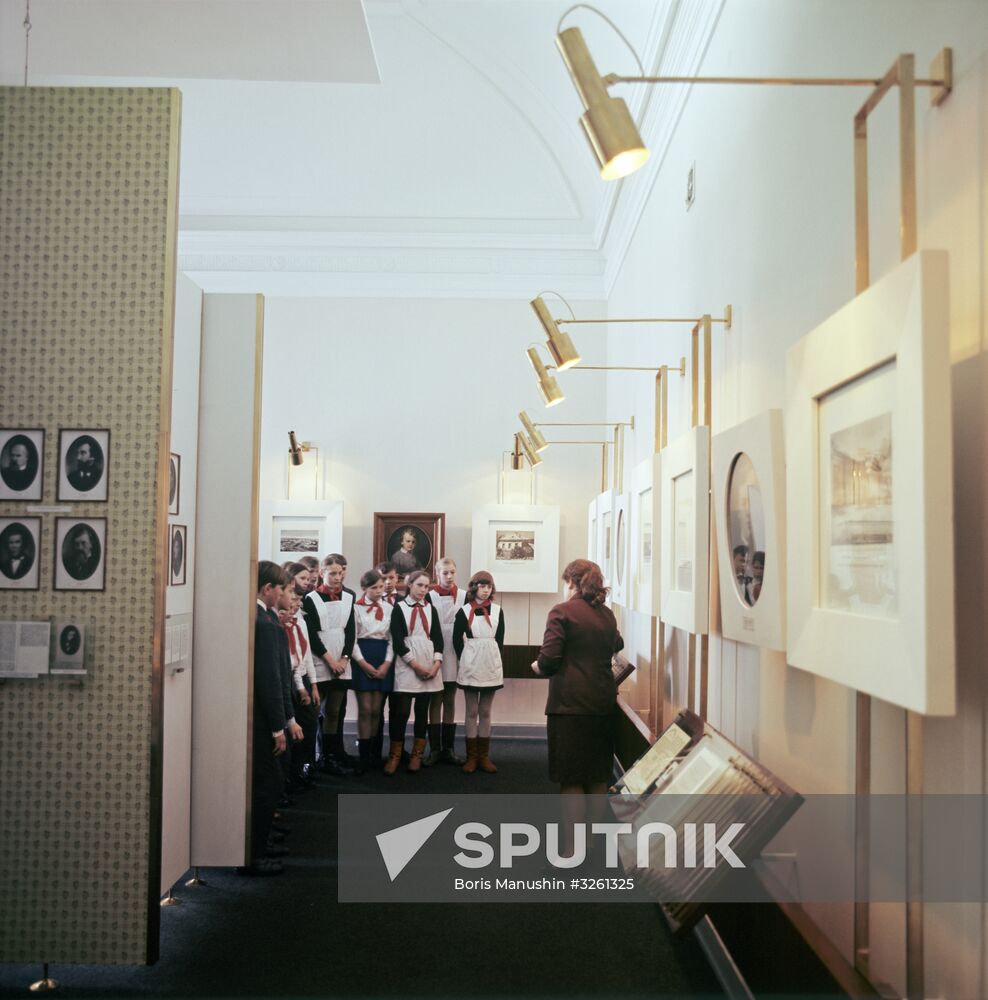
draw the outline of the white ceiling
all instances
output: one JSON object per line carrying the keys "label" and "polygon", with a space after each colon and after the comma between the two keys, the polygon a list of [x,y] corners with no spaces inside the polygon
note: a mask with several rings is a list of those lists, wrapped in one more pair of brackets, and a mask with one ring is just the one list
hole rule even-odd
{"label": "white ceiling", "polygon": [[[616,185],[599,180],[577,121],[582,109],[554,44],[558,19],[570,5],[562,0],[299,0],[31,0],[30,83],[176,85],[183,91],[180,264],[208,290],[258,290],[269,294],[532,295],[548,285],[570,295],[603,296],[651,183],[648,171]],[[692,72],[701,58],[724,0],[600,0],[599,4],[635,45],[649,71]],[[678,115],[676,95],[640,87],[623,89],[654,153],[670,134]],[[601,72],[634,72],[634,59],[608,25],[587,10],[576,10],[565,21],[582,27]],[[0,0],[0,69],[4,83],[18,82],[23,73],[23,0]]]}

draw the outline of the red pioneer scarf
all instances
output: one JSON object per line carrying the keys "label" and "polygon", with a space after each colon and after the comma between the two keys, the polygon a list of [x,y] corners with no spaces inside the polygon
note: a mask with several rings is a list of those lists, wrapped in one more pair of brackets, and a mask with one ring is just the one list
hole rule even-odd
{"label": "red pioneer scarf", "polygon": [[383,610],[380,605],[379,599],[369,603],[363,597],[357,601],[358,606],[370,608],[374,613],[378,621],[383,621]]}
{"label": "red pioneer scarf", "polygon": [[430,630],[430,624],[428,620],[424,609],[427,605],[423,603],[416,603],[413,608],[409,632],[410,636],[414,631],[417,619],[421,617],[422,627],[424,632],[429,636]]}
{"label": "red pioneer scarf", "polygon": [[468,618],[468,627],[472,627],[476,612],[481,612],[488,626],[491,627],[491,622],[488,610],[491,606],[491,602],[489,599],[483,602],[471,602],[470,607],[471,609]]}

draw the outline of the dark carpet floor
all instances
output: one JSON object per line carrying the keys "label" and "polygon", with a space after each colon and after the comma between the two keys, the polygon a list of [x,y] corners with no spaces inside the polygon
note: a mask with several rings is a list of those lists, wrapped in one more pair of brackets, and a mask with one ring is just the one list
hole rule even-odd
{"label": "dark carpet floor", "polygon": [[[191,998],[392,997],[550,997],[554,998],[721,997],[721,991],[694,939],[672,940],[656,907],[646,903],[565,906],[530,904],[337,904],[336,850],[338,792],[473,792],[526,793],[556,791],[547,779],[545,742],[495,740],[492,753],[500,768],[498,775],[464,775],[459,768],[441,764],[417,776],[400,773],[391,780],[378,773],[358,778],[327,780],[299,798],[284,819],[293,827],[285,875],[251,880],[226,869],[203,869],[208,887],[176,889],[181,905],[162,910],[161,959],[152,967],[53,965],[49,973],[61,983],[54,997],[116,998],[158,996]],[[29,996],[27,985],[41,976],[39,966],[0,964],[0,996]]]}

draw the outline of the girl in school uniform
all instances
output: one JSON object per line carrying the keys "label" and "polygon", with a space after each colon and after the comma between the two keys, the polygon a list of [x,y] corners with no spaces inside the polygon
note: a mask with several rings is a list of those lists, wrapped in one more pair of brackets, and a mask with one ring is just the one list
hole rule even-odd
{"label": "girl in school uniform", "polygon": [[430,590],[429,598],[438,613],[444,644],[442,671],[443,690],[433,695],[430,705],[429,736],[431,751],[423,763],[429,767],[441,760],[453,764],[462,765],[465,761],[455,754],[455,704],[458,660],[452,641],[455,617],[465,601],[466,592],[456,584],[456,563],[449,557],[438,560],[435,567],[436,584]]}
{"label": "girl in school uniform", "polygon": [[497,769],[490,757],[491,718],[494,695],[503,685],[502,657],[504,634],[504,616],[500,606],[492,601],[496,591],[492,575],[485,571],[479,571],[472,576],[467,587],[465,604],[457,613],[454,625],[453,642],[459,661],[457,684],[464,692],[467,759],[462,771],[473,774],[478,768],[487,773],[496,773]]}
{"label": "girl in school uniform", "polygon": [[351,684],[351,657],[355,640],[354,595],[342,587],[343,566],[331,556],[323,564],[323,583],[306,596],[304,604],[305,619],[316,670],[317,686],[323,706],[323,744],[324,768],[331,774],[343,777],[352,773],[347,761],[338,719],[340,710]]}
{"label": "girl in school uniform", "polygon": [[318,726],[320,704],[316,673],[302,607],[302,599],[308,588],[309,574],[307,567],[300,563],[290,563],[286,569],[293,582],[286,589],[290,614],[281,618],[288,641],[292,670],[295,717],[302,727],[304,739],[292,746],[293,784],[308,786],[312,784],[312,771],[315,765],[316,734]]}
{"label": "girl in school uniform", "polygon": [[369,570],[362,575],[360,582],[363,593],[354,606],[356,641],[352,658],[352,683],[358,706],[359,763],[356,773],[362,774],[372,767],[380,766],[380,747],[374,743],[380,725],[383,702],[386,693],[392,690],[394,678],[394,656],[391,638],[391,619],[394,609],[384,598],[384,579],[376,570]]}
{"label": "girl in school uniform", "polygon": [[394,686],[390,702],[390,747],[389,758],[383,769],[385,774],[392,775],[397,770],[402,753],[408,718],[414,701],[414,743],[407,770],[413,773],[420,770],[425,748],[429,706],[432,694],[443,691],[441,671],[444,645],[438,614],[428,599],[429,575],[425,570],[414,570],[405,577],[406,596],[395,604],[391,619],[391,631],[395,660]]}

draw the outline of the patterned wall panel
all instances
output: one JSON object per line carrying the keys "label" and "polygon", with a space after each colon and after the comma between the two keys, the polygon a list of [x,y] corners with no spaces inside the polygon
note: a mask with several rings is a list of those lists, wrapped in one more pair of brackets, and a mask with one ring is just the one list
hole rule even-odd
{"label": "patterned wall panel", "polygon": [[[53,591],[55,514],[43,513],[40,591],[0,591],[0,618],[37,619],[66,615],[92,621],[90,674],[80,681],[54,677],[0,682],[0,960],[135,964],[146,960],[148,929],[157,930],[147,888],[158,863],[159,768],[152,750],[152,728],[156,725],[153,636],[155,631],[159,445],[162,426],[162,391],[171,369],[162,363],[164,328],[170,326],[174,252],[174,181],[177,170],[178,91],[158,89],[0,88],[0,426],[45,427],[44,505],[56,504],[58,429],[109,428],[112,435],[107,503],[71,502],[71,516],[107,517],[105,592]],[[0,501],[0,517],[24,513],[26,504]]]}

